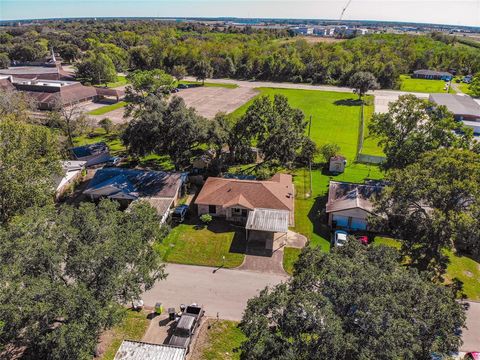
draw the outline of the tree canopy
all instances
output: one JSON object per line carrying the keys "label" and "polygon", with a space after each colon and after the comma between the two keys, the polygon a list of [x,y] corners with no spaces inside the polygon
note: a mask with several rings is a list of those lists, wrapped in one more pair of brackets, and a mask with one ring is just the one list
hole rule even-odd
{"label": "tree canopy", "polygon": [[239,148],[252,146],[254,142],[264,156],[264,162],[271,162],[275,161],[284,166],[289,166],[294,162],[303,145],[307,143],[305,140],[305,131],[307,124],[305,117],[302,111],[290,106],[286,97],[282,95],[275,95],[273,99],[267,96],[263,96],[256,98],[247,110],[245,114],[238,122],[232,131],[233,136],[237,138],[235,146]]}
{"label": "tree canopy", "polygon": [[193,108],[187,108],[182,98],[174,97],[167,103],[164,99],[150,94],[146,99],[142,111],[137,113],[135,118],[129,123],[122,137],[123,142],[127,146],[130,153],[136,156],[144,156],[150,154],[169,155],[177,170],[182,169],[189,165],[193,150],[200,144],[206,141],[208,126],[205,119],[198,115]]}
{"label": "tree canopy", "polygon": [[438,106],[434,104],[420,99],[412,95],[403,95],[396,101],[389,104],[389,111],[383,114],[377,113],[373,115],[369,128],[371,134],[380,138],[379,144],[383,149],[387,160],[382,164],[385,169],[396,168],[402,168],[417,161],[425,152],[443,147],[447,148],[454,147],[461,147],[470,148],[472,136],[471,131],[463,127],[462,123],[454,120],[453,115],[443,106]]}
{"label": "tree canopy", "polygon": [[295,265],[293,278],[286,283],[262,291],[259,296],[249,300],[240,327],[247,336],[247,341],[241,345],[242,359],[280,359],[284,360],[339,359],[402,359],[429,360],[434,352],[446,355],[458,349],[462,342],[458,331],[465,323],[465,314],[461,304],[457,303],[451,291],[443,286],[434,284],[417,273],[415,269],[405,267],[399,264],[396,250],[384,246],[376,247],[366,247],[351,239],[347,245],[328,254],[316,248],[306,247]]}
{"label": "tree canopy", "polygon": [[0,142],[2,146],[0,153],[0,226],[15,215],[21,213],[31,206],[41,206],[52,203],[55,189],[55,181],[60,173],[60,159],[57,140],[47,128],[40,126],[27,124],[13,120],[0,120]]}
{"label": "tree canopy", "polygon": [[112,82],[116,80],[117,74],[114,64],[110,57],[104,53],[90,52],[88,56],[76,64],[76,77],[84,82],[88,82],[92,84],[107,84],[108,82]]}
{"label": "tree canopy", "polygon": [[360,100],[369,90],[374,90],[379,88],[379,85],[374,75],[369,72],[361,71],[353,74],[349,81],[349,85],[354,89],[354,93],[358,95]]}
{"label": "tree canopy", "polygon": [[51,206],[30,208],[24,216],[16,217],[5,227],[0,229],[0,320],[3,325],[0,346],[13,343],[17,348],[25,345],[27,354],[34,354],[34,358],[66,360],[92,359],[100,332],[118,323],[125,311],[120,304],[128,304],[139,297],[143,291],[152,287],[155,281],[166,276],[158,254],[151,245],[155,241],[162,238],[156,211],[146,203],[137,203],[126,212],[118,211],[118,204],[104,199],[98,206],[91,203],[83,203],[78,207],[64,206],[57,210]]}
{"label": "tree canopy", "polygon": [[386,182],[388,185],[377,204],[375,211],[380,216],[372,220],[383,230],[402,240],[402,249],[413,265],[422,270],[431,270],[434,276],[445,272],[447,259],[444,249],[459,248],[480,256],[480,224],[478,220],[480,213],[480,156],[468,150],[454,149],[439,149],[425,154],[416,162],[402,169],[394,170],[387,174]]}

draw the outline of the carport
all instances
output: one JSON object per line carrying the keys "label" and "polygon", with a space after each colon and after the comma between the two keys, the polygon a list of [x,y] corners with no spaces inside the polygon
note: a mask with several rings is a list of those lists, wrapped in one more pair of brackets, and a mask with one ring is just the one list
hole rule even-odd
{"label": "carport", "polygon": [[245,229],[246,229],[246,237],[247,243],[251,241],[260,242],[265,242],[265,249],[272,251],[275,238],[275,234],[279,233],[286,237],[288,232],[289,216],[289,212],[285,210],[263,209],[256,209],[250,211],[248,217]]}

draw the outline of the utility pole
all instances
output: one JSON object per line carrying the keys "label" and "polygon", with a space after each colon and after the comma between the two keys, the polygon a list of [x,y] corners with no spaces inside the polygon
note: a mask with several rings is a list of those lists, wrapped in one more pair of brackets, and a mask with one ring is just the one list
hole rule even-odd
{"label": "utility pole", "polygon": [[[309,196],[310,198],[313,194],[312,177],[312,168],[311,159],[309,159],[309,166],[310,184],[310,191]],[[312,115],[310,115],[309,123],[308,136],[310,140],[311,129],[312,119]]]}

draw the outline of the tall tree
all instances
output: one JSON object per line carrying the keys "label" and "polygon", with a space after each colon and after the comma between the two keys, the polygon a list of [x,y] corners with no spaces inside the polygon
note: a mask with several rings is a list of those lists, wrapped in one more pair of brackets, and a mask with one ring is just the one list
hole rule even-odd
{"label": "tall tree", "polygon": [[204,84],[205,80],[212,77],[213,73],[213,69],[209,61],[205,59],[203,59],[198,61],[195,65],[193,69],[193,73],[198,81],[202,81],[202,84]]}
{"label": "tall tree", "polygon": [[379,84],[378,84],[377,80],[373,74],[369,72],[360,71],[353,74],[349,81],[349,85],[354,89],[354,93],[358,95],[360,101],[364,95],[370,90],[374,90],[379,88]]}
{"label": "tall tree", "polygon": [[113,62],[107,54],[94,52],[89,52],[89,55],[76,64],[76,77],[82,81],[91,83],[92,84],[106,84],[115,81],[117,77],[117,73]]}
{"label": "tall tree", "polygon": [[168,104],[162,97],[151,95],[146,98],[142,112],[137,112],[134,118],[128,125],[122,137],[124,143],[128,148],[130,153],[137,156],[142,156],[153,153],[163,155],[169,155],[177,170],[185,168],[189,165],[193,150],[201,143],[205,141],[208,129],[207,120],[196,114],[194,108],[187,108],[182,98],[173,97]]}
{"label": "tall tree", "polygon": [[172,76],[173,76],[179,81],[183,79],[184,77],[188,75],[187,68],[183,65],[174,65],[172,69]]}
{"label": "tall tree", "polygon": [[375,113],[369,126],[371,134],[380,138],[379,143],[387,157],[386,162],[382,164],[385,169],[396,168],[402,168],[417,161],[425,152],[443,147],[461,147],[470,148],[472,135],[470,131],[463,127],[462,123],[455,121],[452,114],[443,106],[438,106],[434,104],[420,99],[412,95],[402,95],[396,102],[390,103],[388,112],[383,114]]}
{"label": "tall tree", "polygon": [[303,112],[290,106],[286,97],[282,95],[275,95],[273,99],[267,96],[258,97],[247,110],[246,114],[239,121],[234,131],[243,135],[238,139],[240,143],[239,146],[249,146],[255,141],[257,146],[262,152],[264,156],[265,162],[277,161],[284,166],[290,165],[295,159],[303,144],[305,144],[305,131],[307,123],[305,122]]}
{"label": "tall tree", "polygon": [[162,97],[167,96],[175,86],[175,80],[173,77],[162,70],[158,69],[148,70],[142,71],[138,70],[131,73],[126,77],[131,83],[126,88],[126,99],[128,102],[127,109],[127,114],[130,114],[137,110],[141,111],[144,103],[148,95],[154,95]]}
{"label": "tall tree", "polygon": [[476,97],[480,97],[480,72],[478,73],[474,75],[476,76],[473,77],[469,87],[471,94]]}
{"label": "tall tree", "polygon": [[352,239],[346,246],[327,254],[316,248],[309,247],[305,248],[295,266],[293,279],[272,289],[266,289],[249,301],[240,326],[248,338],[242,345],[241,359],[276,359],[289,360],[328,359],[348,360],[367,359],[407,359],[430,360],[432,352],[448,355],[451,351],[457,351],[462,342],[457,330],[464,325],[465,317],[463,306],[456,302],[452,292],[440,285],[436,285],[425,279],[414,270],[400,265],[396,250],[382,246],[366,248]]}
{"label": "tall tree", "polygon": [[0,153],[0,224],[4,223],[16,214],[21,213],[31,206],[42,206],[53,202],[55,180],[60,173],[60,166],[57,140],[46,127],[27,124],[10,119],[0,120],[0,141],[2,145]]}
{"label": "tall tree", "polygon": [[0,322],[4,323],[0,345],[12,343],[18,347],[26,346],[28,354],[34,354],[35,359],[91,359],[98,341],[99,332],[116,324],[121,320],[124,310],[120,304],[128,304],[139,297],[142,292],[152,287],[156,280],[163,279],[166,275],[158,253],[153,248],[152,243],[161,239],[162,234],[155,210],[146,203],[137,203],[127,212],[118,211],[118,203],[104,200],[97,206],[91,203],[82,203],[79,208],[64,206],[58,210],[53,207],[32,208],[23,216],[13,219],[7,228],[0,229],[0,260],[3,265],[0,269]]}
{"label": "tall tree", "polygon": [[402,241],[402,249],[414,265],[423,270],[431,270],[433,276],[442,275],[446,269],[447,257],[443,250],[458,247],[468,250],[476,255],[480,255],[480,225],[479,221],[480,207],[480,156],[468,150],[452,149],[440,149],[425,154],[415,163],[402,169],[391,171],[386,178],[387,186],[376,207],[376,213],[381,216],[371,220],[383,229]]}

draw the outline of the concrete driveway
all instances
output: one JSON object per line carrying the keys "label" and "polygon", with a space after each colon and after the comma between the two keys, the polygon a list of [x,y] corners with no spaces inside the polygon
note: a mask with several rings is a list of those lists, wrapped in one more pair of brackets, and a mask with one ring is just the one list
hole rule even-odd
{"label": "concrete driveway", "polygon": [[168,264],[166,270],[169,275],[166,280],[160,281],[150,290],[143,294],[142,298],[148,307],[153,307],[158,301],[163,303],[165,310],[172,306],[178,310],[180,304],[198,303],[204,305],[207,316],[214,317],[218,314],[221,319],[240,321],[248,300],[256,295],[267,286],[273,286],[287,280],[289,276],[285,275],[228,269],[217,269],[209,267],[193,266],[174,264]]}
{"label": "concrete driveway", "polygon": [[467,319],[466,323],[467,329],[463,329],[462,338],[464,343],[460,349],[465,352],[480,351],[480,302],[468,302],[469,306],[467,313]]}

